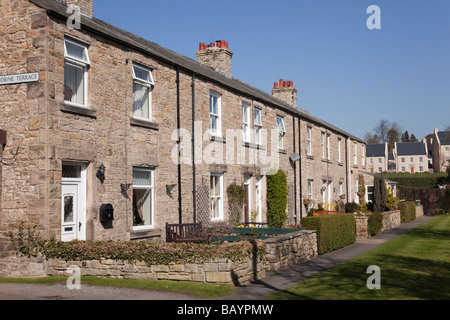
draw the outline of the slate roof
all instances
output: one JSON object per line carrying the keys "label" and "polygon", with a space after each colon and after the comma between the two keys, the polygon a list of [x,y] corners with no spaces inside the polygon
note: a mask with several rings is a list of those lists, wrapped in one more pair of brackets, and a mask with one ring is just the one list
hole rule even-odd
{"label": "slate roof", "polygon": [[397,154],[398,156],[423,155],[428,156],[426,150],[425,145],[422,141],[417,143],[397,143]]}
{"label": "slate roof", "polygon": [[384,157],[385,155],[385,144],[367,144],[366,151],[366,157]]}
{"label": "slate roof", "polygon": [[[81,22],[82,27],[95,32],[120,43],[154,57],[174,66],[195,73],[197,77],[202,77],[217,83],[230,90],[248,96],[289,113],[294,114],[304,119],[320,125],[344,136],[360,142],[364,141],[317,117],[302,109],[294,107],[287,103],[235,78],[229,78],[224,75],[189,58],[172,51],[157,44],[142,38],[116,27],[96,18],[92,18],[82,15]],[[31,2],[53,14],[67,19],[71,14],[67,12],[67,7],[56,0],[28,0]]]}
{"label": "slate roof", "polygon": [[443,145],[450,145],[450,131],[442,131],[437,133],[438,135],[439,140],[442,146]]}

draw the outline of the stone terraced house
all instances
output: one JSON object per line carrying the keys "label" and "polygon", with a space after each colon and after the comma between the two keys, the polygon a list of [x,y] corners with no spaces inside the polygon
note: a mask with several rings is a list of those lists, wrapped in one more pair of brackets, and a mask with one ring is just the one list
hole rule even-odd
{"label": "stone terraced house", "polygon": [[[94,18],[92,0],[0,0],[0,221],[0,275],[10,271],[12,249],[7,232],[17,230],[22,220],[28,225],[37,224],[42,235],[63,240],[165,240],[165,223],[198,222],[213,225],[228,220],[228,203],[226,188],[233,183],[244,186],[247,198],[242,221],[249,221],[252,213],[258,222],[265,222],[267,175],[279,168],[287,174],[288,193],[287,224],[300,224],[307,213],[302,199],[309,198],[330,205],[342,195],[347,203],[356,199],[358,173],[366,169],[366,147],[363,141],[297,107],[297,90],[291,81],[277,81],[270,95],[232,77],[232,52],[227,41],[199,45],[195,61]],[[74,10],[68,10],[68,5],[78,5],[81,10],[80,27],[73,27]]]}

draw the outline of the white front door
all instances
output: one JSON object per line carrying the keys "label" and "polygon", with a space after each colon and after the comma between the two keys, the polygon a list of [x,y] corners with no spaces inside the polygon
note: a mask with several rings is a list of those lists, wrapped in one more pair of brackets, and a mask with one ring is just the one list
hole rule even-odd
{"label": "white front door", "polygon": [[86,210],[85,205],[85,165],[63,165],[62,191],[61,204],[61,224],[62,228],[61,235],[61,240],[65,242],[75,240],[86,240],[85,215]]}
{"label": "white front door", "polygon": [[262,197],[261,193],[262,189],[262,179],[261,177],[257,177],[255,186],[256,206],[257,215],[256,220],[258,223],[262,222],[262,207],[261,209],[262,203]]}

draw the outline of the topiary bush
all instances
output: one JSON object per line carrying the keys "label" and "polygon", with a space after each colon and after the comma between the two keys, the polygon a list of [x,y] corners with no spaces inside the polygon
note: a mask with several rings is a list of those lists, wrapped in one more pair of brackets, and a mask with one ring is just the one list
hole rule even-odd
{"label": "topiary bush", "polygon": [[382,213],[378,212],[375,212],[371,214],[368,219],[368,232],[370,236],[374,236],[381,232],[383,224],[383,217]]}
{"label": "topiary bush", "polygon": [[353,202],[349,203],[346,203],[345,206],[345,213],[351,213],[358,212],[359,208],[359,205],[357,203]]}
{"label": "topiary bush", "polygon": [[416,213],[415,202],[413,201],[406,201],[408,202],[403,202],[399,204],[399,206],[401,217],[401,221],[402,223],[411,221],[415,219],[416,217]]}
{"label": "topiary bush", "polygon": [[282,228],[286,220],[287,196],[287,180],[286,175],[283,171],[279,170],[276,174],[270,175],[267,176],[267,221],[270,228]]}
{"label": "topiary bush", "polygon": [[322,216],[306,217],[302,219],[302,228],[305,230],[317,230],[317,237],[318,253],[323,254],[349,245],[355,243],[356,235],[355,218],[353,214],[336,214],[334,215],[326,215]]}

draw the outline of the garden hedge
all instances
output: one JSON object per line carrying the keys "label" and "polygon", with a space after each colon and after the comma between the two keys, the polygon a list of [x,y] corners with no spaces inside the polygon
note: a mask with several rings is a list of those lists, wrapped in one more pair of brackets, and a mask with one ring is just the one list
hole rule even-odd
{"label": "garden hedge", "polygon": [[399,204],[399,206],[401,217],[401,221],[402,223],[411,221],[415,219],[416,217],[416,211],[415,202],[413,201],[406,201],[408,202],[403,202]]}
{"label": "garden hedge", "polygon": [[286,175],[282,170],[278,170],[277,174],[267,175],[267,221],[270,228],[282,228],[284,224],[286,219],[287,197],[288,194],[287,189],[287,179]]}
{"label": "garden hedge", "polygon": [[319,216],[309,217],[302,218],[302,228],[305,230],[317,230],[317,237],[318,253],[323,254],[349,245],[354,243],[356,238],[356,228],[355,219],[353,214],[336,214],[332,215]]}
{"label": "garden hedge", "polygon": [[374,236],[381,232],[383,225],[383,216],[381,212],[375,212],[371,214],[370,215],[368,219],[368,232],[370,236]]}

